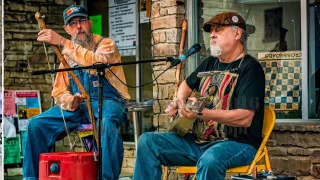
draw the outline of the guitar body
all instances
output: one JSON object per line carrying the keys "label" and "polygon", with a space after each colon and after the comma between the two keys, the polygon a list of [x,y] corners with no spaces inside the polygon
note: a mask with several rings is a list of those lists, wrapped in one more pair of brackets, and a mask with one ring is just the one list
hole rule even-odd
{"label": "guitar body", "polygon": [[195,122],[196,118],[191,118],[179,117],[179,115],[177,115],[175,119],[173,121],[169,126],[168,128],[168,132],[174,132],[180,136],[182,137],[185,136],[192,127],[193,123]]}
{"label": "guitar body", "polygon": [[[193,124],[197,118],[193,118],[181,117],[177,114],[177,115],[174,120],[170,124],[168,128],[168,132],[174,132],[180,136],[182,137],[186,135],[192,127]],[[208,100],[208,98],[206,97],[202,97],[201,94],[195,91],[194,90],[190,96],[191,97],[193,97],[197,100],[193,101],[188,100],[186,104],[186,108],[187,107],[193,111],[196,112],[201,112],[205,106]]]}

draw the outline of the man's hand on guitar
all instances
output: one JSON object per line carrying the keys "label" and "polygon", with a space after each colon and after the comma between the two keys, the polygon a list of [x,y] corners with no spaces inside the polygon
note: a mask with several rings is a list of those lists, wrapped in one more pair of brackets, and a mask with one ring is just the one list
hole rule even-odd
{"label": "man's hand on guitar", "polygon": [[193,107],[193,104],[198,100],[194,97],[190,97],[189,96],[187,105],[181,108],[179,108],[178,112],[180,117],[195,118],[197,117],[197,113],[194,111],[192,105]]}
{"label": "man's hand on guitar", "polygon": [[170,116],[173,117],[175,117],[177,113],[177,109],[180,109],[185,108],[185,101],[177,99],[175,100],[170,103],[169,104],[166,109],[165,112],[166,113]]}
{"label": "man's hand on guitar", "polygon": [[178,110],[179,114],[180,117],[193,118],[197,118],[197,113],[186,107],[187,108],[181,109]]}
{"label": "man's hand on guitar", "polygon": [[174,117],[176,115],[177,111],[176,111],[178,106],[176,102],[177,101],[173,101],[170,103],[169,104],[165,110],[165,114],[166,112],[169,116]]}

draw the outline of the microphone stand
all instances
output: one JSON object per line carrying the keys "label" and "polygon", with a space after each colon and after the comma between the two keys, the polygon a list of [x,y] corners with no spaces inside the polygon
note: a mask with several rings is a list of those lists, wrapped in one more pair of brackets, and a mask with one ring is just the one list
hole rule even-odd
{"label": "microphone stand", "polygon": [[138,61],[126,62],[121,63],[107,64],[99,63],[93,64],[89,66],[76,67],[72,68],[58,69],[44,70],[36,71],[32,72],[32,75],[40,75],[44,74],[60,72],[69,71],[79,70],[86,69],[94,69],[98,70],[100,68],[104,68],[102,69],[108,68],[112,68],[110,67],[117,66],[130,65],[147,63],[156,62],[161,62],[165,61],[170,62],[175,64],[170,66],[171,68],[180,63],[174,63],[180,61],[179,59],[175,59],[171,57],[168,57],[163,59],[149,60]]}
{"label": "microphone stand", "polygon": [[[102,128],[102,115],[103,95],[103,80],[105,77],[105,68],[110,68],[114,66],[120,66],[127,65],[140,64],[154,62],[161,62],[165,61],[170,62],[175,64],[176,66],[180,61],[179,59],[175,59],[171,57],[168,57],[163,59],[149,60],[138,61],[128,62],[119,63],[109,64],[98,63],[87,66],[71,68],[59,69],[53,69],[49,70],[37,71],[32,72],[32,75],[40,75],[44,74],[60,72],[69,71],[79,70],[88,69],[95,69],[97,73],[98,77],[98,116],[99,130],[98,128],[99,134],[99,152],[99,180],[103,179],[102,178],[102,145],[101,141],[102,131],[101,126]],[[173,64],[170,67],[170,68],[174,66]]]}
{"label": "microphone stand", "polygon": [[[55,71],[56,67],[57,61],[57,56],[55,53],[54,58],[53,68]],[[53,96],[51,99],[51,107],[53,107],[55,103],[54,100]],[[52,80],[52,87],[51,87],[53,91],[53,84],[55,79],[55,75],[52,75],[53,79]],[[55,152],[56,148],[56,144],[54,142],[53,148],[53,152]]]}

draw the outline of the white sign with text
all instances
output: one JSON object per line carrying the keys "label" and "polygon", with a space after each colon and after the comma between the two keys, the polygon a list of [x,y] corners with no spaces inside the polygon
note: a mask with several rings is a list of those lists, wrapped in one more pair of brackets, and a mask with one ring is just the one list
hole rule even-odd
{"label": "white sign with text", "polygon": [[136,47],[136,5],[135,0],[109,0],[109,18],[110,38],[111,38],[115,41],[117,45],[119,50],[130,49],[135,49]]}

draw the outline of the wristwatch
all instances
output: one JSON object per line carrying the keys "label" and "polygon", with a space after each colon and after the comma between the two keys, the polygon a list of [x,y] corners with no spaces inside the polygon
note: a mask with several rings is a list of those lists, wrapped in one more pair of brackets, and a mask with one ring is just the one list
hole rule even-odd
{"label": "wristwatch", "polygon": [[203,113],[201,112],[197,112],[197,115],[200,119],[203,115]]}

